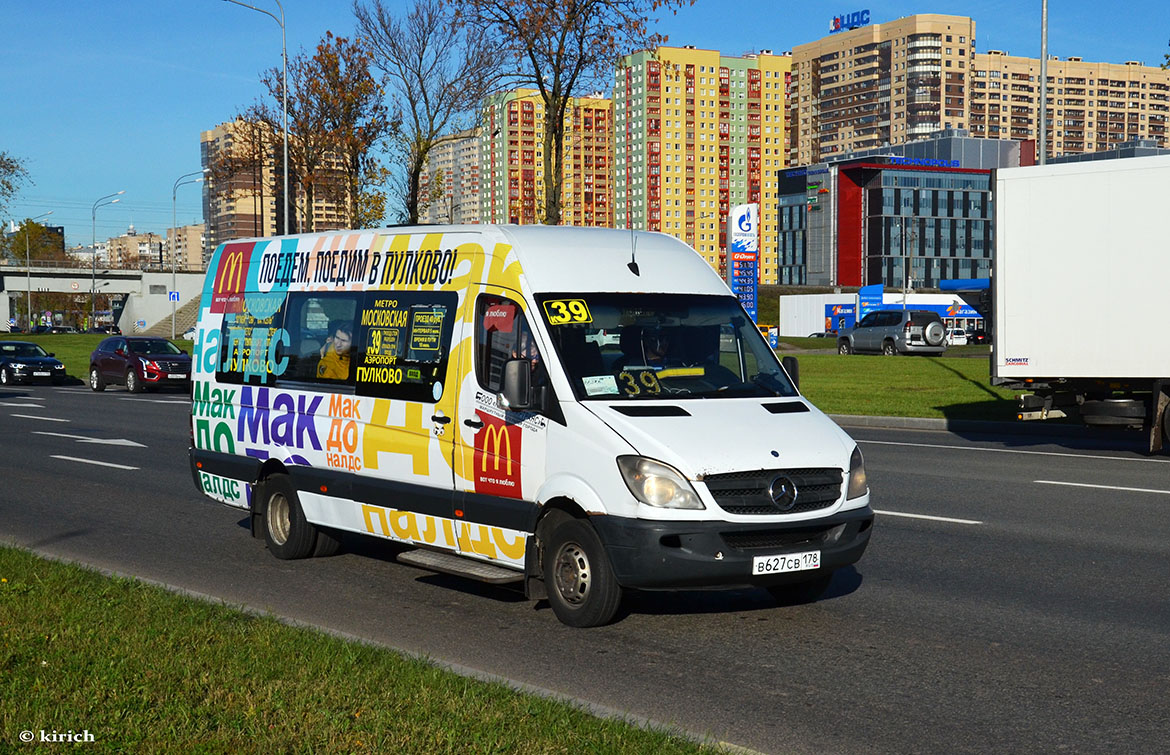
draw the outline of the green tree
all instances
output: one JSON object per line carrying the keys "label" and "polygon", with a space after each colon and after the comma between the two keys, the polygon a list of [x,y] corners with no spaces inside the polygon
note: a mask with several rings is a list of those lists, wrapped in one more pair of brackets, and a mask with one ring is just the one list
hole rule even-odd
{"label": "green tree", "polygon": [[566,109],[577,92],[593,90],[607,83],[620,56],[634,49],[653,49],[667,40],[665,36],[650,32],[651,14],[660,11],[676,12],[680,7],[693,5],[694,0],[448,0],[456,7],[458,17],[471,27],[482,30],[500,48],[509,52],[510,75],[517,85],[537,89],[544,105],[543,137],[544,223],[555,225],[561,223],[561,215]]}
{"label": "green tree", "polygon": [[334,199],[345,203],[348,225],[356,229],[380,222],[381,215],[371,218],[371,214],[378,205],[385,206],[384,194],[374,188],[384,182],[384,174],[375,149],[393,129],[383,101],[383,88],[371,73],[372,51],[360,43],[327,32],[313,59],[316,66],[316,76],[311,82],[311,93],[322,109],[331,152],[339,159],[344,181],[329,184],[330,194]]}
{"label": "green tree", "polygon": [[400,206],[397,213],[407,223],[415,224],[431,199],[433,187],[423,186],[422,175],[431,150],[460,131],[473,127],[478,119],[478,107],[498,79],[500,53],[485,29],[458,25],[455,6],[441,0],[415,0],[403,16],[394,16],[382,0],[370,0],[367,6],[359,0],[353,5],[359,31],[374,53],[373,64],[385,74],[387,96],[400,126],[390,131],[390,148],[394,159],[402,165],[395,181]]}

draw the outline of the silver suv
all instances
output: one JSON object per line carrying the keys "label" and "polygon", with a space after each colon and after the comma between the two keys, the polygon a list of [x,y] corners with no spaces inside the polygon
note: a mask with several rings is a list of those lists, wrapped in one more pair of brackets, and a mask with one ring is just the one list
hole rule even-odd
{"label": "silver suv", "polygon": [[868,313],[855,327],[840,331],[838,335],[838,352],[845,355],[860,352],[882,353],[887,355],[906,354],[943,354],[946,348],[944,323],[938,313],[918,310],[883,310]]}

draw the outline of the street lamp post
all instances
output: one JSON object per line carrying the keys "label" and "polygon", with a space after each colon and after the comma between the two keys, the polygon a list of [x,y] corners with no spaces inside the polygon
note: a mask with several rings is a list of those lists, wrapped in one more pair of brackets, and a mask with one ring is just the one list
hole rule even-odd
{"label": "street lamp post", "polygon": [[27,284],[27,298],[26,327],[29,333],[32,331],[31,283],[31,252],[29,242],[29,232],[28,227],[29,223],[42,219],[53,214],[53,211],[49,211],[43,214],[27,220],[24,224],[24,228],[26,240],[26,262]]}
{"label": "street lamp post", "polygon": [[286,44],[286,32],[283,9],[280,0],[274,0],[280,12],[279,18],[270,12],[237,0],[224,0],[226,1],[267,15],[277,22],[282,31],[282,100],[283,134],[283,204],[284,234],[290,234],[289,221],[289,186],[288,153],[287,61]]}
{"label": "street lamp post", "polygon": [[[171,288],[172,293],[177,290],[176,281],[177,235],[177,217],[176,206],[177,188],[182,185],[201,182],[208,169],[204,169],[180,176],[173,185],[172,196],[172,224],[171,233],[175,235],[171,240],[172,283]],[[176,303],[172,294],[168,295],[171,299],[172,341],[176,336],[175,329]],[[198,175],[198,178],[191,178]],[[192,180],[183,180],[188,178]]]}
{"label": "street lamp post", "polygon": [[96,210],[100,207],[119,202],[121,200],[116,198],[125,193],[125,189],[115,193],[101,197],[94,202],[91,212],[92,235],[91,258],[91,307],[90,328],[94,327],[96,316],[96,256],[97,252],[96,245]]}

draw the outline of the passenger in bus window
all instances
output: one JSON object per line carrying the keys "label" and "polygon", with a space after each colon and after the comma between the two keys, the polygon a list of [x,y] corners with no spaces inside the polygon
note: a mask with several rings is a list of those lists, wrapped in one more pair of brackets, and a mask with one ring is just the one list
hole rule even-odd
{"label": "passenger in bus window", "polygon": [[341,380],[347,380],[349,376],[352,338],[352,324],[346,322],[338,325],[321,349],[321,358],[317,367],[316,375],[318,379]]}

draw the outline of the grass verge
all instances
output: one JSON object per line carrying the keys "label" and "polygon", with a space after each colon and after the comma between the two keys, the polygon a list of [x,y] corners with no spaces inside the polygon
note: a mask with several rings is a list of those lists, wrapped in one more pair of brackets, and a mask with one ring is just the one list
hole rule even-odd
{"label": "grass verge", "polygon": [[21,731],[91,732],[97,750],[141,752],[542,752],[716,752],[678,736],[595,717],[572,706],[489,683],[465,678],[385,649],[364,645],[182,596],[126,578],[109,578],[81,567],[44,560],[22,550],[0,547],[0,751],[19,751]]}
{"label": "grass verge", "polygon": [[[801,390],[814,404],[827,413],[838,414],[941,418],[970,420],[1015,421],[1016,405],[1013,392],[990,386],[988,363],[986,359],[963,357],[884,356],[821,354],[799,354]],[[957,348],[986,349],[977,346]]]}

